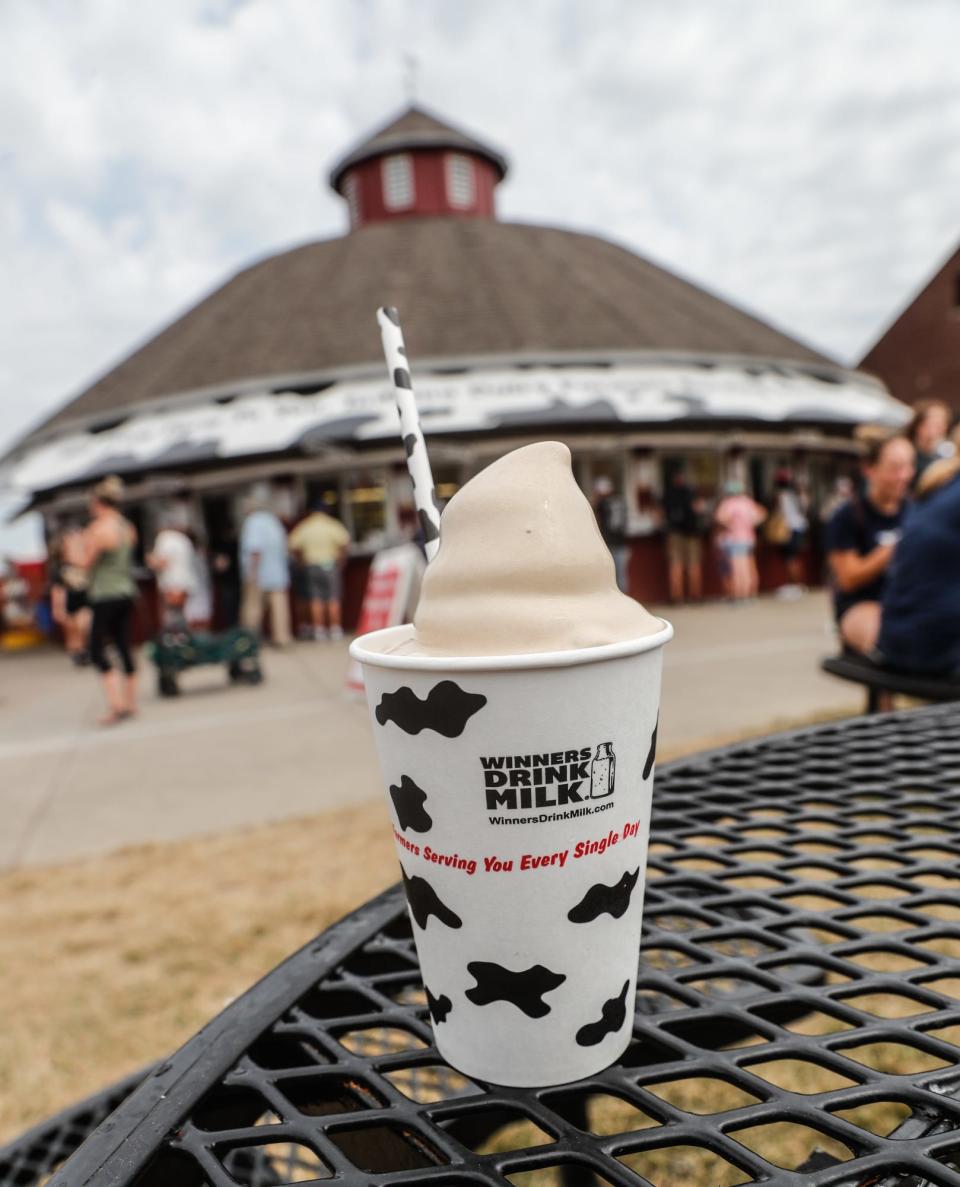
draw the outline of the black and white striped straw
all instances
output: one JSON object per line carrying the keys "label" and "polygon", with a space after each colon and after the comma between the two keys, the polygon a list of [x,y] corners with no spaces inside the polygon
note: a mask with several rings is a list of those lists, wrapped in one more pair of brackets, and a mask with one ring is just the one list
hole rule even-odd
{"label": "black and white striped straw", "polygon": [[385,358],[394,386],[400,422],[400,430],[414,492],[415,505],[423,534],[427,561],[432,560],[439,547],[439,532],[440,510],[437,501],[433,477],[412,385],[410,369],[397,310],[392,307],[381,307],[377,313]]}

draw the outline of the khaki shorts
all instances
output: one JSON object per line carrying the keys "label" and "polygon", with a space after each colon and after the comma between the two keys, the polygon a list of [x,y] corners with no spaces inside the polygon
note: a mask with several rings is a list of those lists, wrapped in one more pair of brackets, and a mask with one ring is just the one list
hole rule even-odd
{"label": "khaki shorts", "polygon": [[680,564],[688,567],[700,564],[702,559],[702,542],[699,536],[689,536],[670,532],[667,536],[667,556],[670,564]]}

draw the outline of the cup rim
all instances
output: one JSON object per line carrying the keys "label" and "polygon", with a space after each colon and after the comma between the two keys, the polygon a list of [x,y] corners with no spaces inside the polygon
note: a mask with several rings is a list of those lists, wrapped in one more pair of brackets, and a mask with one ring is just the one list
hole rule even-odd
{"label": "cup rim", "polygon": [[383,628],[357,637],[352,642],[349,649],[350,657],[367,666],[414,671],[468,671],[517,670],[567,667],[636,655],[657,649],[665,644],[674,636],[673,624],[659,617],[661,628],[652,634],[592,647],[543,652],[485,656],[430,656],[388,653],[373,649],[368,641],[399,642],[411,637],[414,629],[412,624]]}

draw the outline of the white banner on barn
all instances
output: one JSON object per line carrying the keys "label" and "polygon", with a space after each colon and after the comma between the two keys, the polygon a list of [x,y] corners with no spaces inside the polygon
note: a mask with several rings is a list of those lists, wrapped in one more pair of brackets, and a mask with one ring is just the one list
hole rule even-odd
{"label": "white banner on barn", "polygon": [[[783,364],[717,362],[712,364],[618,363],[612,365],[478,369],[458,375],[416,374],[417,401],[425,434],[534,430],[537,426],[663,424],[720,421],[763,424],[902,424],[910,413],[877,382],[862,374],[838,369],[807,370]],[[227,403],[207,402],[185,407],[135,412],[116,426],[96,432],[75,432],[29,449],[12,463],[9,481],[14,490],[29,493],[94,478],[108,472],[126,473],[295,450],[308,454],[336,444],[345,445],[398,440],[394,390],[387,380],[338,381],[317,394],[302,395],[280,390],[240,394]]]}

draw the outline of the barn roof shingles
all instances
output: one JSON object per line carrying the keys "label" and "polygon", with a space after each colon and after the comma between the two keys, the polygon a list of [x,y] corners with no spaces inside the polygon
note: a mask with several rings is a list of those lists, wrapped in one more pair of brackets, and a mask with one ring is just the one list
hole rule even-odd
{"label": "barn roof shingles", "polygon": [[757,355],[804,363],[824,363],[830,360],[740,309],[611,242],[589,235],[539,226],[443,217],[388,221],[369,225],[340,238],[311,243],[271,256],[244,269],[87,388],[28,437],[27,441],[70,422],[89,423],[145,402],[196,390],[268,377],[327,371],[383,361],[374,310],[383,303],[399,307],[412,360],[503,354],[651,350]]}

